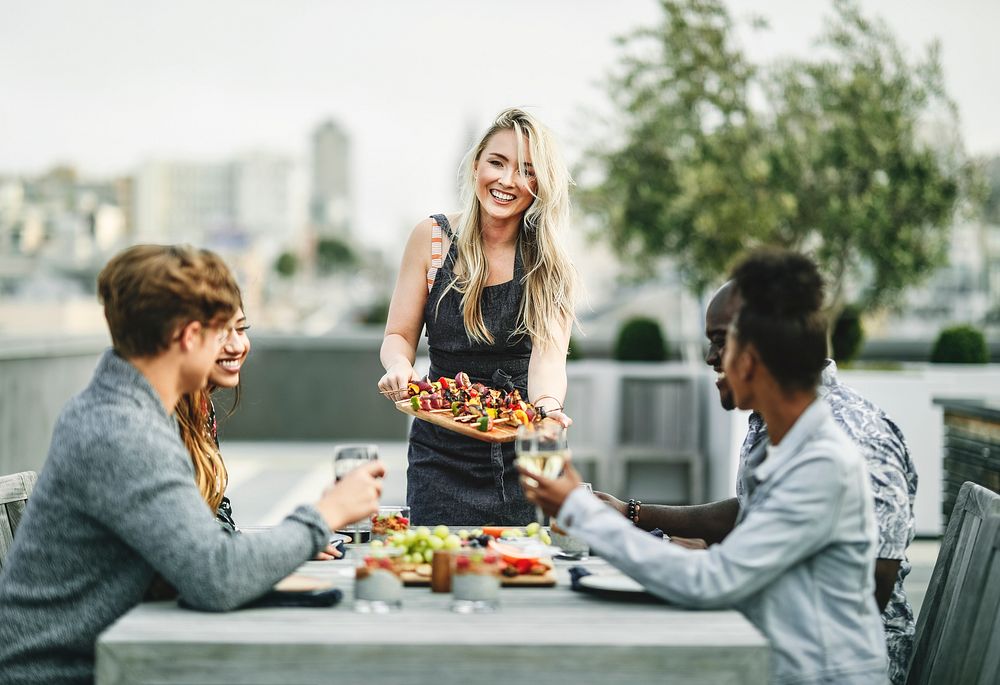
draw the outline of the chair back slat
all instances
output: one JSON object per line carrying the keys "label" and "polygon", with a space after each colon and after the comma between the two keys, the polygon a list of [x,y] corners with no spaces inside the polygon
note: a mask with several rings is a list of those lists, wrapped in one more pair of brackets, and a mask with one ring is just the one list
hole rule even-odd
{"label": "chair back slat", "polygon": [[1000,516],[991,516],[984,521],[979,537],[980,548],[983,553],[977,554],[971,566],[963,595],[959,598],[957,615],[961,618],[950,628],[953,632],[952,642],[965,647],[964,659],[949,660],[946,668],[935,668],[935,674],[940,673],[939,682],[962,683],[996,682],[1000,660]]}
{"label": "chair back slat", "polygon": [[13,537],[24,514],[28,498],[34,488],[37,478],[35,472],[29,471],[0,477],[0,568],[2,568],[8,552],[13,541]]}
{"label": "chair back slat", "polygon": [[[957,606],[966,594],[971,568],[983,563],[981,557],[988,554],[993,541],[982,538],[982,521],[992,515],[1000,515],[1000,495],[967,481],[961,488],[940,548],[917,623],[914,649],[907,680],[908,685],[923,685],[943,681],[934,676],[937,671],[953,669],[952,660],[957,659],[963,664],[968,643],[954,644],[956,626],[969,618]],[[941,664],[936,664],[939,658],[945,659]]]}

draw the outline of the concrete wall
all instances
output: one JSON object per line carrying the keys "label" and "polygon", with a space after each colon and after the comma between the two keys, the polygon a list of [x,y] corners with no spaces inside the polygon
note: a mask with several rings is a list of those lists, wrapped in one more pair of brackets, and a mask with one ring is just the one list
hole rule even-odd
{"label": "concrete wall", "polygon": [[[377,356],[382,333],[374,331],[346,335],[336,338],[306,338],[254,336],[252,353],[243,373],[243,397],[235,415],[224,417],[231,398],[220,397],[220,428],[223,438],[246,440],[406,440],[408,420],[377,392],[376,382],[383,372]],[[111,343],[105,338],[76,338],[45,341],[4,342],[0,347],[0,474],[40,469],[46,456],[54,424],[64,404],[87,385],[102,351]]]}
{"label": "concrete wall", "polygon": [[242,397],[237,411],[230,418],[223,418],[224,410],[232,404],[224,394],[216,406],[220,412],[220,429],[223,439],[252,440],[406,440],[408,419],[378,392],[377,383],[383,372],[378,356],[383,334],[379,331],[365,331],[329,338],[253,336],[251,355],[241,375]]}
{"label": "concrete wall", "polygon": [[41,341],[6,342],[0,345],[0,475],[26,470],[39,470],[47,454],[53,427],[60,411],[65,402],[84,388],[89,381],[101,352],[107,347],[108,341],[103,338],[66,338]]}
{"label": "concrete wall", "polygon": [[906,438],[919,478],[915,509],[918,535],[939,535],[943,532],[941,515],[944,436],[942,408],[934,404],[934,399],[1000,399],[1000,365],[993,364],[982,366],[916,364],[897,371],[843,371],[840,375],[841,380],[884,409],[901,428]]}

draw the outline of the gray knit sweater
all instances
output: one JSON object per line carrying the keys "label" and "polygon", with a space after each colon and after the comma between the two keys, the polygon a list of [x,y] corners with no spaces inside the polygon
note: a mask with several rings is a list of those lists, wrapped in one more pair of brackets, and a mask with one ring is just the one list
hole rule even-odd
{"label": "gray knit sweater", "polygon": [[273,530],[253,535],[234,535],[218,525],[196,486],[190,457],[179,437],[176,421],[168,415],[154,389],[136,368],[112,351],[105,352],[88,387],[66,405],[56,424],[48,456],[0,577],[0,683],[86,683],[94,679],[95,642],[100,632],[140,602],[158,572],[191,604],[207,610],[231,610],[258,596],[325,546],[329,530],[314,507],[300,507]]}

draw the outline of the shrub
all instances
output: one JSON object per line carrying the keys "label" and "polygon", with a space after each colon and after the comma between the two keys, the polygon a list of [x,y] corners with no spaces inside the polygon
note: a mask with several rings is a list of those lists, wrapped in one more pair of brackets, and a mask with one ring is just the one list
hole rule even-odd
{"label": "shrub", "polygon": [[583,355],[576,339],[571,337],[568,348],[567,355],[567,360],[570,361],[582,359]]}
{"label": "shrub", "polygon": [[280,276],[287,278],[293,277],[298,268],[298,260],[294,253],[286,251],[281,254],[277,259],[275,265],[275,269]]}
{"label": "shrub", "polygon": [[838,362],[845,363],[854,359],[860,350],[864,337],[864,332],[860,317],[861,313],[860,309],[854,305],[847,305],[838,318],[834,326],[831,337],[833,359]]}
{"label": "shrub", "polygon": [[931,356],[931,363],[949,363],[984,364],[989,361],[989,354],[983,333],[971,325],[959,325],[943,329],[935,342]]}
{"label": "shrub", "polygon": [[644,317],[636,317],[625,322],[619,331],[614,348],[614,358],[621,361],[664,361],[667,357],[667,347],[665,338],[657,321]]}
{"label": "shrub", "polygon": [[390,303],[388,299],[380,299],[363,310],[359,318],[359,322],[365,325],[379,325],[383,326],[386,324]]}

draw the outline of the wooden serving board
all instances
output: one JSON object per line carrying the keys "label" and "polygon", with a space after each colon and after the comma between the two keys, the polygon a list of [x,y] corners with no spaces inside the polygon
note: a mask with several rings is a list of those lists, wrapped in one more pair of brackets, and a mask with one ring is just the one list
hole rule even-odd
{"label": "wooden serving board", "polygon": [[[514,441],[516,436],[516,426],[511,426],[505,423],[496,426],[490,431],[484,432],[475,427],[474,422],[466,423],[456,421],[450,412],[433,413],[423,410],[413,410],[409,400],[402,400],[395,403],[396,408],[402,412],[433,424],[477,440],[493,443],[505,443]],[[550,421],[554,422],[551,418],[544,421]]]}
{"label": "wooden serving board", "polygon": [[[538,575],[526,574],[509,577],[501,575],[501,586],[506,587],[551,587],[556,585],[556,574],[551,560],[542,558],[539,562],[549,567],[545,574]],[[401,576],[405,586],[429,586],[431,581],[430,576],[418,574],[414,571],[402,571]]]}

